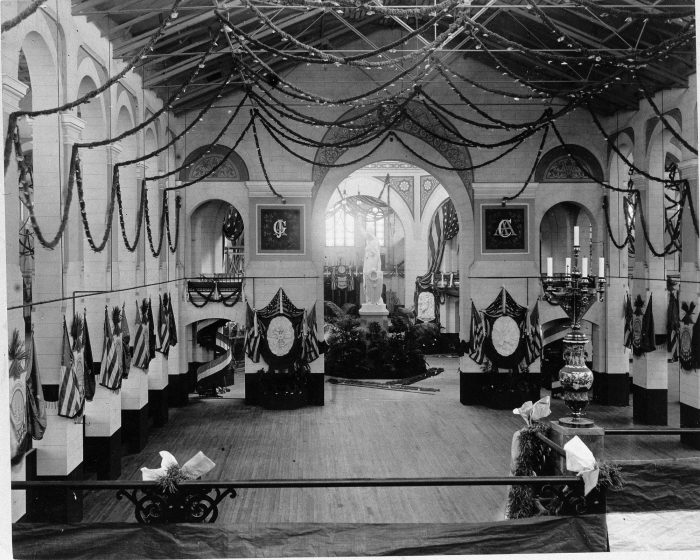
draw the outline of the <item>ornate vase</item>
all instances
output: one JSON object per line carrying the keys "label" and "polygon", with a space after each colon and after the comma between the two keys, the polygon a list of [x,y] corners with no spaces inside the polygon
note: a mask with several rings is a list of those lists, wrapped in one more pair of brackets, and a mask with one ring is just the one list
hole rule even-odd
{"label": "ornate vase", "polygon": [[593,421],[585,417],[584,412],[589,402],[589,391],[593,384],[593,373],[585,364],[584,346],[588,341],[587,337],[575,328],[564,337],[565,348],[563,357],[566,363],[559,373],[559,378],[563,393],[563,398],[571,412],[571,416],[560,419],[560,424],[575,427],[588,427],[593,425]]}

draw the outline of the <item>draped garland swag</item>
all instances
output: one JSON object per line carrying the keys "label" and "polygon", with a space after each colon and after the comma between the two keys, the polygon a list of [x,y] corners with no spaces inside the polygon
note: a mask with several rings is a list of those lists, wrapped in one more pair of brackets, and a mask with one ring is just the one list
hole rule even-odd
{"label": "draped garland swag", "polygon": [[[262,4],[248,0],[241,2],[264,27],[282,40],[283,48],[261,41],[232,22],[226,12],[212,8],[212,20],[220,27],[187,79],[152,116],[117,137],[73,145],[59,228],[53,237],[42,232],[33,208],[31,172],[19,145],[18,117],[54,114],[80,106],[115,84],[154,48],[176,15],[182,0],[174,0],[169,13],[146,43],[118,72],[99,87],[68,103],[41,111],[20,111],[10,114],[4,153],[5,173],[14,148],[19,169],[20,195],[29,212],[30,224],[41,246],[55,248],[65,229],[75,186],[85,235],[93,252],[103,251],[110,237],[113,211],[117,205],[122,240],[128,251],[136,251],[144,222],[151,254],[160,255],[166,233],[170,252],[175,252],[178,244],[180,197],[176,197],[175,235],[171,233],[169,191],[188,187],[216,172],[252,129],[258,162],[271,193],[286,202],[272,185],[259,136],[259,125],[277,145],[301,161],[326,168],[352,165],[376,152],[384,143],[396,141],[415,157],[440,169],[465,172],[488,166],[511,153],[538,133],[541,139],[528,177],[517,192],[502,199],[504,203],[517,199],[527,187],[541,158],[550,130],[587,178],[609,191],[623,193],[638,212],[646,244],[656,257],[679,251],[683,210],[688,205],[695,232],[700,232],[688,181],[654,176],[632,164],[618,149],[613,138],[605,131],[590,104],[607,89],[625,80],[636,86],[666,130],[690,152],[697,155],[697,149],[678,133],[654,100],[640,71],[694,42],[695,28],[692,9],[655,7],[654,14],[638,6],[623,10],[586,0],[573,0],[573,4],[594,13],[600,20],[625,17],[627,22],[672,21],[678,32],[654,44],[609,52],[591,48],[566,30],[533,0],[527,0],[524,7],[548,29],[563,48],[543,52],[509,39],[471,17],[471,12],[456,0],[447,0],[434,5],[396,8],[358,0],[272,0]],[[249,105],[248,117],[226,157],[203,176],[163,190],[158,240],[154,242],[147,196],[147,183],[170,177],[196,162],[190,162],[142,180],[133,236],[127,234],[118,169],[153,157],[183,138],[213,107],[237,74],[244,91],[242,99],[214,137],[213,145],[238,121],[244,106]],[[219,41],[223,34],[233,64],[195,119],[180,134],[150,153],[115,165],[102,240],[94,241],[87,214],[79,149],[106,145],[135,134],[176,105],[213,54],[220,54]],[[369,15],[416,18],[415,28],[392,42],[360,55],[340,56],[306,43],[284,30],[262,10],[263,6],[340,11],[362,8]],[[639,191],[631,185],[620,189],[592,175],[570,150],[555,121],[581,107],[586,108],[604,139],[632,170],[677,194],[669,197],[664,226],[671,240],[661,248],[651,245],[643,205],[638,203]],[[313,93],[288,80],[269,65],[260,53],[302,64],[345,66],[370,71],[397,69],[395,74],[358,94],[332,98]],[[502,74],[509,77],[522,92],[502,90],[455,72],[437,54],[459,36],[486,54]],[[473,165],[442,165],[428,160],[405,142],[396,129],[403,122],[452,146],[496,150],[495,155]],[[563,106],[544,108],[540,116],[525,122],[511,122],[495,116],[471,99],[455,80],[514,101],[531,100],[546,103],[563,98]],[[529,78],[506,63],[503,51],[526,55],[545,67],[556,64],[565,74],[589,73],[589,79],[562,89]],[[409,103],[417,104],[439,121],[455,120],[474,127],[511,133],[503,139],[485,143],[453,129],[448,136],[429,129],[408,111]],[[455,112],[410,78],[419,72],[424,80],[440,78],[460,104],[477,115],[476,120]],[[315,161],[303,154],[305,148],[330,148],[340,151],[367,144],[367,151],[349,162]],[[348,118],[328,119],[316,117],[318,108],[359,108],[360,113]],[[418,49],[398,55],[411,39],[440,24],[440,31]],[[349,134],[331,143],[316,139],[315,129],[344,128]],[[609,237],[620,248],[631,242],[629,223],[624,241],[613,238],[607,196],[603,203]],[[16,17],[2,24],[4,32],[35,12],[42,3],[35,1]],[[294,45],[296,53],[287,52],[286,45]],[[309,111],[296,109],[300,101]]]}

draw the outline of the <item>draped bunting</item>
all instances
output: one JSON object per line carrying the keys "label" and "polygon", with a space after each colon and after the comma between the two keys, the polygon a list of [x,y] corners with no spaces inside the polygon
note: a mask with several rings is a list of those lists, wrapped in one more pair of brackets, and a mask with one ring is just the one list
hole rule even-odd
{"label": "draped bunting", "polygon": [[677,362],[679,358],[678,348],[680,324],[680,316],[679,301],[675,295],[671,290],[669,297],[667,315],[667,350],[670,354],[669,362]]}
{"label": "draped bunting", "polygon": [[83,347],[84,369],[84,385],[85,397],[87,401],[92,401],[95,393],[96,386],[94,370],[94,361],[87,321],[86,310],[84,310],[83,317]]}
{"label": "draped bunting", "polygon": [[528,365],[541,356],[543,344],[543,337],[539,317],[539,299],[535,304],[531,312],[528,312],[528,318],[526,322],[526,362]]}
{"label": "draped bunting", "polygon": [[[119,321],[109,317],[108,310],[105,306],[104,339],[100,375],[100,384],[111,390],[116,391],[121,387],[122,377],[122,368],[121,339],[117,326]],[[117,315],[120,309],[115,308]]]}
{"label": "draped bunting", "polygon": [[69,418],[74,418],[82,413],[84,404],[84,395],[77,376],[83,373],[76,370],[79,363],[82,368],[82,359],[77,360],[71,348],[66,322],[64,317],[63,326],[63,340],[62,345],[61,368],[58,404],[58,415]]}
{"label": "draped bunting", "polygon": [[627,294],[625,299],[624,316],[625,314],[624,323],[624,339],[623,346],[631,350],[633,346],[633,327],[634,311],[632,307],[631,298],[629,294]]}
{"label": "draped bunting", "polygon": [[642,298],[639,294],[634,302],[635,310],[632,322],[632,348],[635,356],[640,356],[645,353],[654,351],[656,349],[655,342],[655,333],[653,316],[652,295],[650,292],[646,307]]}
{"label": "draped bunting", "polygon": [[122,376],[124,379],[128,378],[131,364],[131,349],[130,344],[131,338],[125,310],[125,305],[123,303],[121,313],[121,330],[122,352]]}
{"label": "draped bunting", "polygon": [[168,300],[167,293],[162,296],[159,295],[158,326],[158,330],[160,341],[160,348],[157,349],[166,357],[168,356],[170,344],[170,318],[167,310]]}
{"label": "draped bunting", "polygon": [[[494,366],[515,369],[526,357],[526,351],[527,343],[525,333],[525,321],[528,308],[518,305],[506,289],[502,288],[498,296],[482,313],[487,332],[491,335],[484,338],[483,351]],[[512,321],[501,320],[509,317]],[[494,336],[494,326],[498,330]],[[503,330],[503,327],[510,328],[509,330]],[[515,333],[515,326],[519,332]]]}
{"label": "draped bunting", "polygon": [[679,358],[681,366],[684,370],[690,370],[694,367],[700,366],[700,348],[698,348],[700,341],[695,340],[695,348],[693,344],[694,335],[697,330],[697,320],[694,327],[692,316],[696,306],[694,302],[683,302],[681,307],[684,313],[679,329]]}

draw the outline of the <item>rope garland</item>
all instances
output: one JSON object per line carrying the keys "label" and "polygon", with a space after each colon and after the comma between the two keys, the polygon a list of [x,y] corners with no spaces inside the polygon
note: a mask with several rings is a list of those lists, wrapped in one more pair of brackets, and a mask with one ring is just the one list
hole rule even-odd
{"label": "rope garland", "polygon": [[14,17],[2,23],[0,27],[0,33],[3,33],[13,28],[36,12],[47,0],[33,0],[25,9]]}
{"label": "rope garland", "polygon": [[511,196],[507,196],[503,197],[502,202],[504,204],[517,198],[525,191],[533,177],[542,155],[543,150],[550,127],[548,125],[543,130],[543,132],[539,147],[535,158],[529,174],[521,189],[515,194]]}

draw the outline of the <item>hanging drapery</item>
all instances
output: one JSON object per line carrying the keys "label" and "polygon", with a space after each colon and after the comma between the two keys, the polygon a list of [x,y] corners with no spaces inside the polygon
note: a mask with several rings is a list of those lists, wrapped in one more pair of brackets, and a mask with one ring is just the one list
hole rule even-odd
{"label": "hanging drapery", "polygon": [[518,305],[513,298],[505,288],[501,288],[499,295],[488,307],[482,310],[482,314],[489,336],[484,337],[483,352],[495,367],[509,368],[513,369],[518,367],[521,362],[526,359],[526,353],[527,343],[525,333],[525,321],[528,308]]}
{"label": "hanging drapery", "polygon": [[[688,371],[698,366],[695,364],[697,357],[695,354],[700,354],[700,349],[696,348],[694,353],[693,342],[693,337],[695,329],[692,318],[696,305],[694,302],[683,302],[681,308],[684,314],[679,327],[679,343],[678,347],[680,364],[683,369]],[[696,343],[700,344],[697,340]]]}

